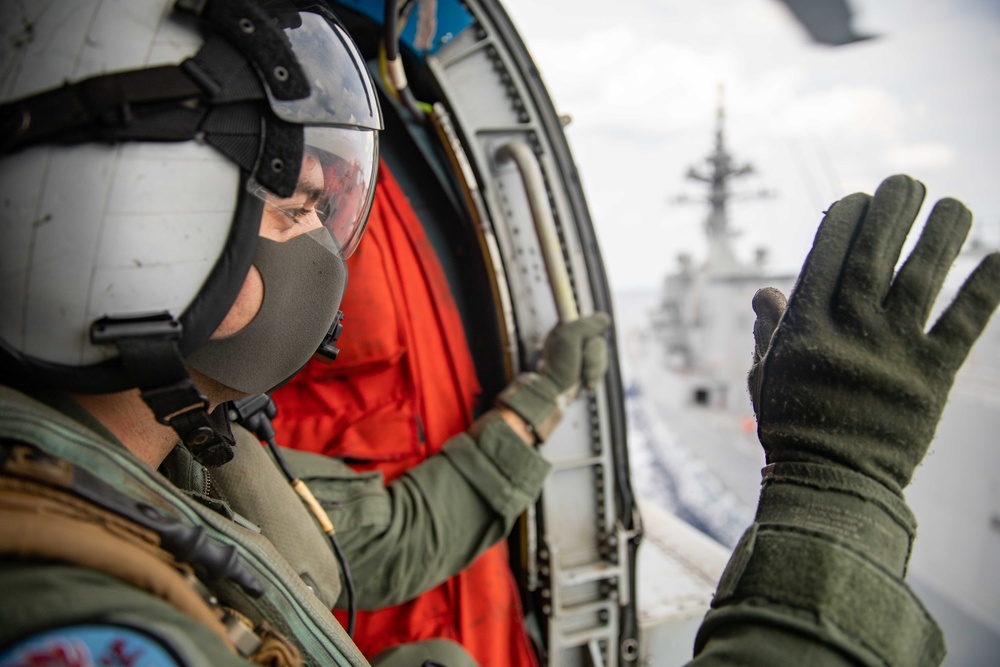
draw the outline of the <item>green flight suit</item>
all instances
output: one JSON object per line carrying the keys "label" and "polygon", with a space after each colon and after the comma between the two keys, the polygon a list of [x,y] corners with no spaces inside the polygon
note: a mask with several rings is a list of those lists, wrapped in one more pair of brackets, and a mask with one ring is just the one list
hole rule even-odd
{"label": "green flight suit", "polygon": [[[46,397],[58,410],[6,387],[0,387],[0,439],[28,444],[91,473],[133,499],[143,501],[187,523],[203,526],[216,543],[235,546],[244,564],[263,586],[265,594],[256,600],[229,581],[204,582],[222,603],[256,622],[263,618],[297,646],[306,665],[368,665],[329,611],[340,595],[338,564],[312,518],[273,465],[247,466],[267,453],[246,431],[239,433],[234,463],[207,472],[179,447],[157,472],[139,461],[93,419],[62,397]],[[441,452],[385,488],[379,474],[356,474],[337,460],[288,451],[289,462],[313,490],[335,523],[357,586],[359,607],[371,608],[398,603],[448,578],[505,535],[519,514],[537,497],[550,466],[499,419],[489,420],[475,439],[464,432],[451,439]],[[64,563],[29,561],[7,558],[0,563],[0,647],[55,627],[82,623],[117,624],[141,629],[169,648],[181,664],[219,666],[248,664],[228,650],[218,636],[160,598],[100,572]]]}
{"label": "green flight suit", "polygon": [[[848,656],[866,656],[861,664],[937,664],[941,657],[940,632],[902,580],[910,543],[899,527],[912,520],[904,504],[889,497],[853,509],[854,497],[839,490],[851,472],[828,478],[813,470],[768,470],[758,518],[736,550],[699,634],[693,666],[773,665],[835,667],[860,663]],[[81,410],[62,404],[76,419],[7,388],[0,388],[0,438],[33,444],[52,455],[69,460],[133,496],[209,530],[215,541],[236,546],[249,569],[263,582],[266,594],[255,602],[230,582],[214,582],[211,589],[223,602],[253,619],[264,617],[297,645],[308,665],[367,665],[327,609],[343,602],[336,562],[313,521],[251,434],[238,432],[237,458],[209,474],[178,447],[157,472],[142,464]],[[292,469],[309,484],[336,526],[357,585],[359,607],[371,608],[398,603],[448,577],[505,534],[521,510],[536,497],[549,467],[499,420],[488,422],[476,441],[466,433],[455,437],[434,457],[385,488],[378,473],[356,474],[339,461],[300,452],[286,452]],[[186,664],[220,666],[248,664],[230,652],[213,632],[159,598],[100,572],[72,565],[0,560],[0,647],[46,629],[85,621],[137,627],[157,638]],[[830,537],[825,513],[796,499],[798,485],[809,484],[815,493],[837,494],[825,502],[842,514],[864,516],[866,532]]]}

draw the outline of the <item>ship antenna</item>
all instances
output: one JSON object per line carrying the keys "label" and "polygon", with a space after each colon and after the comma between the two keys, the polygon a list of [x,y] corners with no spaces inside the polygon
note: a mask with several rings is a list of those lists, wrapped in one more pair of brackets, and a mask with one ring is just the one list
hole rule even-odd
{"label": "ship antenna", "polygon": [[718,271],[727,271],[740,268],[732,249],[730,239],[738,234],[730,227],[727,209],[728,203],[734,199],[763,198],[773,196],[770,191],[762,190],[752,193],[734,193],[730,186],[734,179],[755,173],[753,165],[748,162],[737,164],[727,149],[725,133],[725,117],[724,86],[720,83],[718,87],[718,98],[714,149],[705,159],[707,170],[691,166],[686,174],[687,178],[707,184],[709,192],[705,197],[694,198],[684,195],[673,198],[671,203],[687,203],[691,201],[708,202],[710,209],[703,227],[710,246],[706,265]]}

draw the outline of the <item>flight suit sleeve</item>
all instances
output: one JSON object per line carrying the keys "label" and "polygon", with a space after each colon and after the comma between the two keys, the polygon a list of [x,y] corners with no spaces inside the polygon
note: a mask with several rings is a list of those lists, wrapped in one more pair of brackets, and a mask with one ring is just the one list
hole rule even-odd
{"label": "flight suit sleeve", "polygon": [[944,655],[944,639],[939,627],[904,581],[916,527],[915,519],[903,499],[873,480],[850,470],[806,463],[784,464],[766,466],[756,518],[735,548],[695,641],[693,666],[738,665],[814,665],[820,667],[847,665],[938,665]]}
{"label": "flight suit sleeve", "polygon": [[[289,450],[286,458],[293,471],[309,486],[332,520],[355,583],[358,609],[375,609],[402,603],[435,586],[468,566],[477,556],[507,535],[517,517],[536,499],[551,466],[492,410],[477,423],[473,434],[463,433],[450,438],[441,451],[384,487],[380,473],[355,473],[340,460]],[[337,606],[346,606],[346,596],[342,594]]]}

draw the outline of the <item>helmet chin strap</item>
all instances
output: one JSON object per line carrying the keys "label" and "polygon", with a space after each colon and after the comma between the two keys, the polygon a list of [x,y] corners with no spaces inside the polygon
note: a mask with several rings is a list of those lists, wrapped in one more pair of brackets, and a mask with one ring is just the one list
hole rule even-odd
{"label": "helmet chin strap", "polygon": [[215,420],[209,410],[209,401],[196,387],[187,370],[177,344],[182,329],[180,323],[167,313],[141,317],[125,318],[106,317],[95,322],[91,329],[91,339],[96,344],[114,344],[118,349],[126,374],[135,386],[139,388],[143,399],[153,412],[158,422],[174,429],[183,444],[202,465],[215,468],[228,462],[234,457],[233,446],[235,441],[225,415]]}

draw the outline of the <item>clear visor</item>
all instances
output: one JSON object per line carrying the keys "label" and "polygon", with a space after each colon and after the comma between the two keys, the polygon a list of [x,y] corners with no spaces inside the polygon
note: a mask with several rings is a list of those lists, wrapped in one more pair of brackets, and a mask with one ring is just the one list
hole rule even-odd
{"label": "clear visor", "polygon": [[290,197],[278,197],[260,185],[251,183],[250,192],[265,202],[260,234],[275,241],[283,241],[324,226],[336,241],[340,256],[346,259],[354,252],[363,234],[373,200],[377,167],[377,131],[339,127],[307,127],[304,132],[305,152],[296,190]]}
{"label": "clear visor", "polygon": [[289,101],[278,100],[269,95],[270,106],[278,117],[288,122],[307,125],[343,125],[377,130],[382,129],[381,111],[365,63],[353,42],[339,26],[319,14],[291,11],[279,13],[278,18],[310,85],[310,95],[306,98]]}

